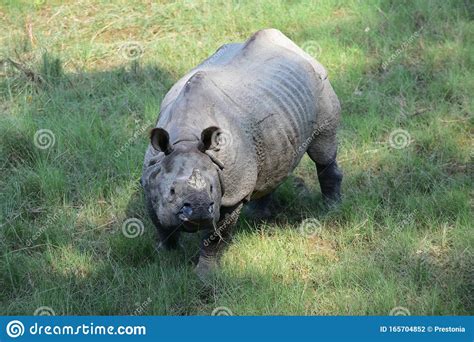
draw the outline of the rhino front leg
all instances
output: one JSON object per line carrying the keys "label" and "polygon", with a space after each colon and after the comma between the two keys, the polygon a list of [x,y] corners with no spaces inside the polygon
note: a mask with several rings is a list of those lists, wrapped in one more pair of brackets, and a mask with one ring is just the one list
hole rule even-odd
{"label": "rhino front leg", "polygon": [[174,231],[170,231],[166,230],[161,227],[157,226],[157,228],[159,239],[156,246],[156,250],[159,251],[163,249],[166,250],[174,250],[180,247],[179,240],[179,231],[175,230]]}
{"label": "rhino front leg", "polygon": [[217,265],[218,258],[220,252],[229,241],[231,237],[231,233],[233,228],[237,222],[243,205],[242,202],[235,206],[227,208],[222,208],[220,215],[221,219],[217,224],[214,230],[206,232],[202,238],[199,260],[195,270],[198,276],[203,280]]}
{"label": "rhino front leg", "polygon": [[164,228],[160,225],[159,221],[150,203],[147,203],[147,209],[150,217],[153,223],[157,229],[158,235],[158,240],[155,248],[158,252],[162,250],[176,250],[179,246],[179,238],[180,232],[176,229],[172,230],[168,230]]}

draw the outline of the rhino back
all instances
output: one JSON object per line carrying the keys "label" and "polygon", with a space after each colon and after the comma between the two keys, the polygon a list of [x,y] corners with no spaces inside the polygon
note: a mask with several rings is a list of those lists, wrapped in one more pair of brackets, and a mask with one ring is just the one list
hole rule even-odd
{"label": "rhino back", "polygon": [[317,124],[318,97],[322,89],[322,77],[301,53],[297,51],[290,40],[276,30],[265,30],[256,34],[247,42],[239,47],[238,52],[235,46],[228,52],[234,57],[221,59],[227,61],[223,64],[217,59],[214,69],[207,67],[212,73],[214,81],[225,96],[233,102],[239,111],[221,113],[226,116],[238,116],[234,119],[243,127],[246,139],[251,139],[258,175],[253,194],[254,198],[264,195],[275,189],[291,172],[296,166],[305,152],[297,148],[310,138]]}
{"label": "rhino back", "polygon": [[198,138],[202,129],[212,125],[216,125],[232,133],[232,144],[217,152],[217,157],[225,161],[224,180],[228,198],[222,202],[230,205],[247,196],[259,197],[271,191],[285,179],[298,163],[305,151],[298,152],[298,147],[310,137],[317,123],[318,97],[323,86],[324,68],[319,72],[304,52],[277,30],[264,30],[256,33],[245,43],[224,45],[214,54],[178,81],[170,90],[163,101],[160,117],[156,125],[171,130],[172,140]]}

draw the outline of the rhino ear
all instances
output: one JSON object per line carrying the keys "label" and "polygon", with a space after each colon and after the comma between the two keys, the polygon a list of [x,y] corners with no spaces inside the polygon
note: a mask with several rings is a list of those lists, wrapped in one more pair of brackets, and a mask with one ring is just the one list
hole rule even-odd
{"label": "rhino ear", "polygon": [[162,152],[164,152],[166,156],[167,155],[171,153],[173,149],[169,141],[169,135],[167,131],[165,129],[161,128],[153,128],[150,134],[150,140],[151,144],[155,150]]}
{"label": "rhino ear", "polygon": [[203,130],[201,134],[201,140],[199,144],[199,150],[203,152],[210,149],[215,145],[216,145],[216,134],[220,129],[214,125]]}

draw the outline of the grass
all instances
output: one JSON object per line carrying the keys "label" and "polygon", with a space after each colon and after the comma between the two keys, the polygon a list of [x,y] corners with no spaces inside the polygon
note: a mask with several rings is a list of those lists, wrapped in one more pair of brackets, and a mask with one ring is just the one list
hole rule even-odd
{"label": "grass", "polygon": [[[183,1],[154,3],[90,2],[2,1],[0,9],[0,50],[2,62],[0,73],[0,194],[0,314],[30,314],[45,305],[59,315],[133,314],[182,315],[208,314],[222,305],[237,315],[385,315],[398,306],[414,315],[458,315],[474,313],[474,275],[472,198],[473,48],[473,8],[469,1],[333,1]],[[242,216],[233,242],[223,255],[221,268],[209,284],[202,284],[193,273],[191,259],[198,247],[196,236],[185,237],[186,252],[154,253],[155,229],[145,213],[138,181],[147,140],[147,130],[153,126],[164,94],[180,76],[216,50],[223,43],[246,40],[255,30],[276,27],[317,57],[326,68],[344,109],[338,158],[344,171],[343,204],[335,210],[324,210],[313,164],[306,156],[294,174],[277,192],[279,213],[272,221],[258,224]],[[123,221],[134,216],[144,222],[144,234],[128,239],[122,232]],[[43,150],[34,145],[34,137],[40,128],[51,130],[55,144]],[[322,228],[309,236],[299,233],[303,218],[318,218]],[[398,128],[409,135],[408,146],[393,148],[399,137],[391,138]],[[305,180],[309,193],[300,190],[296,176]],[[132,60],[126,55],[137,53],[139,58]]]}

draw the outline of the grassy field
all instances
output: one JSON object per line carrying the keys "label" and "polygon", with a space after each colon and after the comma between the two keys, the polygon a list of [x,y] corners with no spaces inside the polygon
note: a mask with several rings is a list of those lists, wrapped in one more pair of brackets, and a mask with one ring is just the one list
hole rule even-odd
{"label": "grassy field", "polygon": [[[105,314],[208,315],[216,309],[236,315],[372,315],[376,314],[455,315],[474,314],[474,238],[472,208],[472,140],[474,77],[474,7],[470,1],[386,1],[225,1],[129,2],[85,1],[62,3],[58,1],[0,1],[0,198],[0,314],[41,314],[72,315]],[[195,276],[191,260],[198,248],[197,236],[184,236],[185,252],[155,253],[155,230],[144,209],[139,180],[148,131],[154,125],[164,94],[179,77],[225,43],[243,41],[256,31],[269,26],[279,29],[324,64],[342,105],[339,160],[344,173],[342,206],[329,210],[323,207],[313,165],[306,156],[292,177],[277,192],[274,220],[259,224],[243,216],[217,273],[206,285]],[[122,224],[132,217],[143,221],[144,229],[134,238],[125,236]]]}

